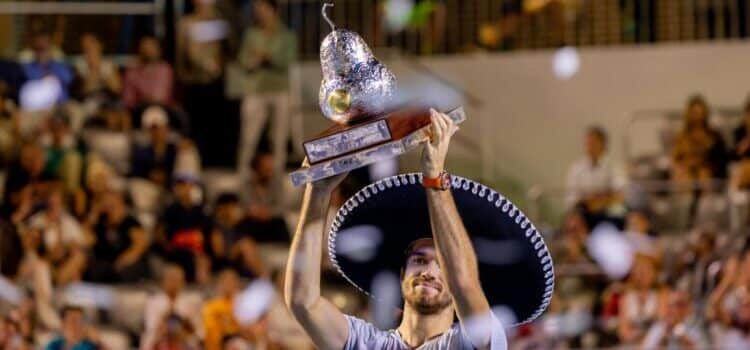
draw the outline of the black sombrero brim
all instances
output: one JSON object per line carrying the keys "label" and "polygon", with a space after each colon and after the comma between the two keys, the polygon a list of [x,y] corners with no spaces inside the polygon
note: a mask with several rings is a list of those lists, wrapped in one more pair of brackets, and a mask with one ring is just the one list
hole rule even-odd
{"label": "black sombrero brim", "polygon": [[[453,176],[452,192],[460,215],[477,251],[482,288],[491,306],[505,306],[514,312],[517,321],[516,325],[530,322],[542,314],[549,304],[554,286],[554,270],[549,252],[540,234],[519,209],[500,194],[485,186],[467,179]],[[420,238],[431,237],[431,232],[425,192],[421,184],[421,173],[400,175],[384,179],[362,189],[346,202],[338,212],[329,233],[329,253],[333,264],[346,279],[363,292],[376,298],[372,293],[372,281],[380,272],[388,271],[398,275],[403,263],[403,253],[410,243]],[[338,249],[345,245],[350,247],[354,235],[361,236],[356,240],[361,240],[364,232],[365,239],[372,240],[372,250],[365,259],[348,249]]]}

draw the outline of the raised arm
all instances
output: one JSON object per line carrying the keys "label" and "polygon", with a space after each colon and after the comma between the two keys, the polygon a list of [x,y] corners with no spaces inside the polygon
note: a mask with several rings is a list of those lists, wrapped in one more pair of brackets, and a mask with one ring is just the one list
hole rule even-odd
{"label": "raised arm", "polygon": [[[432,232],[436,247],[438,260],[448,288],[452,295],[457,314],[471,341],[478,349],[489,349],[492,335],[492,327],[487,326],[491,319],[490,307],[480,284],[477,259],[470,240],[450,191],[426,189],[427,199]],[[444,170],[444,164],[451,136],[459,129],[448,116],[432,111],[431,140],[425,146],[422,159],[424,177],[435,178]]]}
{"label": "raised arm", "polygon": [[308,184],[305,189],[299,222],[291,245],[287,264],[284,294],[286,304],[310,337],[318,349],[327,350],[340,350],[344,348],[349,335],[347,320],[337,307],[321,296],[320,287],[323,237],[325,236],[326,218],[332,191],[341,181],[345,175],[340,175],[335,177],[322,180],[313,184]]}

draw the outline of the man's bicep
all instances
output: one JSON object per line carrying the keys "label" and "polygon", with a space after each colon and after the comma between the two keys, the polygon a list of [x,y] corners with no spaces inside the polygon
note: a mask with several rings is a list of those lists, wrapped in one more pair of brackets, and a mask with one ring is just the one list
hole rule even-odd
{"label": "man's bicep", "polygon": [[312,305],[303,311],[294,313],[298,321],[308,334],[318,349],[325,350],[343,350],[349,337],[349,325],[345,316],[338,308],[325,298],[321,297]]}

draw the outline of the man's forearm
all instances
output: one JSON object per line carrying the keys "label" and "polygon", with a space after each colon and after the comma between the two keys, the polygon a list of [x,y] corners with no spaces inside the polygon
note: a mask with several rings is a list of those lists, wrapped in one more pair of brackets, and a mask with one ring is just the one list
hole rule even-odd
{"label": "man's forearm", "polygon": [[431,226],[440,264],[445,276],[446,282],[458,305],[459,309],[472,310],[483,309],[487,303],[481,290],[477,264],[477,259],[470,240],[456,207],[452,194],[448,191],[439,191],[427,189],[427,197]]}
{"label": "man's forearm", "polygon": [[[290,253],[286,272],[285,297],[287,305],[292,308],[309,306],[320,298],[320,282],[323,236],[323,230],[325,226],[326,215],[330,199],[330,193],[318,190],[312,186],[307,186],[304,193],[303,204],[300,214],[300,219],[290,249]],[[319,229],[310,229],[310,227],[319,225]]]}

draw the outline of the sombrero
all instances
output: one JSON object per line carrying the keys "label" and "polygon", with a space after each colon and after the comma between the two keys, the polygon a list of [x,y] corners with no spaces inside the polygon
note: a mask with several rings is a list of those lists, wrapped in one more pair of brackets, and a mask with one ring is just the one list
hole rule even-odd
{"label": "sombrero", "polygon": [[[515,326],[531,322],[542,314],[550,303],[554,287],[554,271],[552,259],[541,235],[525,215],[512,203],[497,192],[479,183],[457,176],[453,176],[451,190],[460,215],[472,241],[477,255],[482,288],[491,306],[509,308],[515,315]],[[422,175],[418,173],[409,173],[386,178],[363,188],[345,202],[336,215],[330,230],[328,243],[330,258],[334,266],[342,276],[362,292],[376,299],[372,281],[380,272],[389,271],[398,276],[404,260],[404,252],[410,243],[420,238],[431,237],[431,231],[425,191],[421,184]]]}

